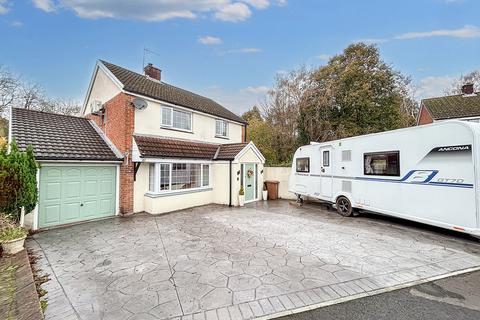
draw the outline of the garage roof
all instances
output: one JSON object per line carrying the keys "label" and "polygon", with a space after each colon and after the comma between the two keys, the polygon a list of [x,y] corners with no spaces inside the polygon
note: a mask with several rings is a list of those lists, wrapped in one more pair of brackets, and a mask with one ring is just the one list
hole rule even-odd
{"label": "garage roof", "polygon": [[16,141],[20,149],[24,150],[28,145],[32,145],[37,160],[76,160],[105,161],[116,161],[121,160],[110,147],[101,135],[95,128],[91,121],[85,118],[17,108],[13,108],[11,117],[12,125],[12,136]]}

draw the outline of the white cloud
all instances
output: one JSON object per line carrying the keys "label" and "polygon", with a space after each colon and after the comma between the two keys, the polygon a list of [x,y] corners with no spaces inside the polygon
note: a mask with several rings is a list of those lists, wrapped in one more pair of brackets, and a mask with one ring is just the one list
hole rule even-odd
{"label": "white cloud", "polygon": [[252,87],[254,86],[250,86],[246,88],[245,87],[244,91],[255,94],[265,94],[269,92],[270,88],[266,86],[260,86]]}
{"label": "white cloud", "polygon": [[15,27],[22,27],[24,25],[23,22],[19,21],[12,21],[10,24],[10,26]]}
{"label": "white cloud", "polygon": [[327,54],[321,54],[316,57],[316,58],[323,61],[327,61],[329,60],[331,56]]}
{"label": "white cloud", "polygon": [[267,8],[270,4],[269,0],[243,0],[243,2],[257,9],[263,9]]}
{"label": "white cloud", "polygon": [[205,45],[214,45],[221,44],[222,42],[222,40],[220,38],[211,36],[203,36],[205,37],[200,37],[198,38],[198,42]]}
{"label": "white cloud", "polygon": [[32,0],[33,3],[35,7],[43,11],[47,12],[51,12],[55,11],[55,5],[52,0]]}
{"label": "white cloud", "polygon": [[442,96],[447,89],[451,88],[452,83],[459,77],[447,76],[429,76],[419,80],[415,86],[415,94],[418,99],[421,99],[431,97]]}
{"label": "white cloud", "polygon": [[[72,10],[79,17],[90,19],[108,18],[123,19],[130,19],[146,21],[162,21],[175,18],[194,19],[198,17],[212,16],[216,19],[224,21],[236,22],[243,21],[249,18],[252,14],[251,8],[260,9],[266,9],[270,4],[270,0],[139,0],[135,1],[123,0],[31,0],[36,8],[47,12],[51,12],[57,9],[63,9]],[[6,0],[0,0],[0,7]]]}
{"label": "white cloud", "polygon": [[246,4],[237,2],[238,3],[233,3],[223,6],[215,12],[215,17],[220,20],[225,21],[236,22],[243,21],[247,19],[251,16],[251,10]]}
{"label": "white cloud", "polygon": [[287,0],[277,0],[277,5],[280,6],[286,6],[287,4]]}
{"label": "white cloud", "polygon": [[258,93],[253,93],[244,89],[226,89],[220,86],[212,86],[201,91],[201,93],[216,101],[238,115],[240,115],[249,110],[254,106],[262,104],[265,100],[265,93],[262,92]]}
{"label": "white cloud", "polygon": [[443,37],[466,38],[476,38],[480,37],[480,28],[473,26],[469,26],[467,25],[462,28],[456,29],[443,29],[435,30],[424,32],[413,32],[407,33],[393,37],[395,38],[393,39],[404,40],[421,38],[438,37]]}
{"label": "white cloud", "polygon": [[353,42],[361,42],[367,44],[378,44],[383,43],[388,41],[388,39],[382,38],[365,38],[361,39],[358,39]]}
{"label": "white cloud", "polygon": [[8,4],[7,0],[0,0],[0,16],[1,14],[5,14],[9,11]]}
{"label": "white cloud", "polygon": [[239,49],[232,49],[225,52],[226,53],[232,54],[237,53],[250,54],[254,54],[262,52],[262,49],[258,48],[241,48]]}

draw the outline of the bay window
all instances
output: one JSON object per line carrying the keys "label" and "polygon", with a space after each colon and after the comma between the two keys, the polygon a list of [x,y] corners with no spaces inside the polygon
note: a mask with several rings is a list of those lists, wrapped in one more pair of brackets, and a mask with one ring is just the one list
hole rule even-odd
{"label": "bay window", "polygon": [[204,188],[210,186],[210,164],[190,163],[151,163],[149,169],[149,191],[152,193],[159,193],[173,191]]}
{"label": "bay window", "polygon": [[192,113],[169,107],[161,106],[161,126],[164,127],[171,128],[188,131],[192,131]]}

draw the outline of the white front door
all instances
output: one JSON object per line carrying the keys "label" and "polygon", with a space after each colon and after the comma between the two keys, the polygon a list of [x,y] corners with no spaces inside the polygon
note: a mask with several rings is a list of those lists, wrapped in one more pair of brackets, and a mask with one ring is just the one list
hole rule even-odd
{"label": "white front door", "polygon": [[320,166],[321,170],[320,175],[320,192],[322,197],[332,198],[332,186],[333,182],[332,171],[332,147],[324,147],[320,149]]}

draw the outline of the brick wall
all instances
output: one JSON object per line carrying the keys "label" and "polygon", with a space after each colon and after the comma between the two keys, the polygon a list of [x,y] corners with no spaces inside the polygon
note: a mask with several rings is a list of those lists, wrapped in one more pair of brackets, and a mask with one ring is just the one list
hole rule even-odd
{"label": "brick wall", "polygon": [[425,107],[422,106],[420,110],[419,116],[418,125],[429,124],[429,123],[433,123],[433,119],[432,118]]}
{"label": "brick wall", "polygon": [[103,130],[106,135],[124,156],[124,161],[120,168],[120,213],[124,214],[133,213],[134,175],[134,165],[131,160],[132,150],[132,137],[134,130],[134,120],[135,110],[131,103],[133,97],[123,93],[121,93],[105,103],[105,114],[104,119],[100,116],[89,114],[86,117],[95,121],[99,127]]}

